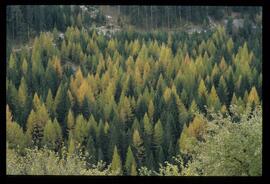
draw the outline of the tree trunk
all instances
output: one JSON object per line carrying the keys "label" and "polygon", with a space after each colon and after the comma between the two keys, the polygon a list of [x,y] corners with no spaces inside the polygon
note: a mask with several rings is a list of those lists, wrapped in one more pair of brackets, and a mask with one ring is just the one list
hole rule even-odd
{"label": "tree trunk", "polygon": [[169,22],[169,7],[167,7],[167,29],[169,30],[170,27]]}
{"label": "tree trunk", "polygon": [[152,6],[150,6],[150,27],[152,28],[153,23],[152,25],[153,22],[152,17]]}
{"label": "tree trunk", "polygon": [[180,22],[179,22],[181,25],[181,17],[182,13],[181,15],[181,9],[182,9],[180,5],[179,10],[179,14],[180,14],[179,18]]}

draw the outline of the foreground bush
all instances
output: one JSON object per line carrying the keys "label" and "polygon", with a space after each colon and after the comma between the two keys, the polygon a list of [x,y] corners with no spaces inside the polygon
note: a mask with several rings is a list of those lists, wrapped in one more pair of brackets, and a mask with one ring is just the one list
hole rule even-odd
{"label": "foreground bush", "polygon": [[10,175],[108,175],[112,175],[118,174],[110,171],[110,165],[105,169],[105,165],[101,160],[97,165],[93,165],[89,169],[84,157],[79,155],[71,155],[67,153],[64,149],[61,155],[45,148],[42,149],[26,149],[26,153],[25,156],[21,156],[16,150],[12,149],[7,149],[7,174]]}
{"label": "foreground bush", "polygon": [[[252,112],[248,107],[245,113],[241,114],[234,113],[224,118],[222,114],[212,114],[213,120],[208,121],[206,130],[203,136],[203,141],[198,141],[189,147],[193,147],[192,154],[190,154],[191,158],[186,165],[183,158],[186,154],[182,154],[175,158],[175,163],[165,162],[165,165],[161,166],[158,172],[152,171],[144,167],[140,169],[140,175],[182,176],[262,176],[262,109],[259,108]],[[233,120],[235,116],[241,116],[240,121],[236,122]],[[237,112],[233,107],[232,112]]]}

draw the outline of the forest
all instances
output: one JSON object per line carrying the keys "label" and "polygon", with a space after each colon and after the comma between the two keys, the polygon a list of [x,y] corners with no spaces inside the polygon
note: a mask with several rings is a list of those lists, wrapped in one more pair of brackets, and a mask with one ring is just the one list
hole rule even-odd
{"label": "forest", "polygon": [[[154,176],[262,176],[262,19],[262,11],[260,7],[220,7],[194,6],[121,6],[109,7],[111,11],[118,15],[117,23],[139,27],[133,29],[122,26],[120,30],[111,35],[103,34],[96,28],[109,23],[101,6],[57,6],[41,5],[37,6],[7,6],[6,104],[7,174],[14,175],[129,175]],[[218,26],[199,32],[192,32],[165,30],[185,24],[207,26],[212,19]],[[243,25],[238,28],[234,23],[235,16],[243,21]],[[224,18],[228,20],[226,25],[221,24]]]}

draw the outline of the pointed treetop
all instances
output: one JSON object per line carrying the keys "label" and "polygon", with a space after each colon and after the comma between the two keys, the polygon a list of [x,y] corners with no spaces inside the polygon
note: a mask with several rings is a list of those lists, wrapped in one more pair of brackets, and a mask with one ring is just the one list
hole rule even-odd
{"label": "pointed treetop", "polygon": [[155,124],[154,129],[153,141],[154,145],[158,147],[159,146],[161,146],[163,141],[164,135],[163,127],[160,120],[157,120],[159,121]]}
{"label": "pointed treetop", "polygon": [[136,129],[135,128],[133,135],[133,143],[135,147],[137,147],[141,146],[141,145],[143,142],[143,140],[142,140],[138,130]]}
{"label": "pointed treetop", "polygon": [[122,162],[119,154],[117,148],[117,146],[115,145],[113,154],[112,161],[111,169],[115,174],[119,174],[121,175],[123,171],[122,170]]}
{"label": "pointed treetop", "polygon": [[33,100],[33,110],[36,111],[38,111],[36,110],[40,108],[42,104],[36,92],[35,92]]}
{"label": "pointed treetop", "polygon": [[219,68],[222,69],[220,70],[224,72],[227,68],[227,64],[224,58],[223,56],[219,65]]}
{"label": "pointed treetop", "polygon": [[198,111],[198,107],[195,100],[193,99],[189,108],[189,110],[192,114]]}
{"label": "pointed treetop", "polygon": [[200,81],[198,90],[199,96],[206,96],[207,94],[208,93],[203,79],[200,80],[202,81]]}
{"label": "pointed treetop", "polygon": [[208,99],[208,106],[210,107],[214,107],[215,110],[218,110],[220,108],[221,104],[215,88],[214,85],[213,85],[210,92]]}
{"label": "pointed treetop", "polygon": [[248,96],[248,103],[254,103],[256,105],[260,104],[260,101],[256,88],[253,86]]}
{"label": "pointed treetop", "polygon": [[148,136],[152,136],[153,132],[153,128],[152,124],[149,119],[147,115],[147,113],[145,113],[143,120],[144,126],[144,130],[145,132]]}
{"label": "pointed treetop", "polygon": [[135,162],[135,158],[131,149],[131,146],[129,145],[126,156],[125,169],[128,175],[129,174],[130,174],[132,167],[132,163]]}
{"label": "pointed treetop", "polygon": [[184,62],[185,64],[189,64],[190,62],[190,58],[188,52],[187,52],[185,56]]}

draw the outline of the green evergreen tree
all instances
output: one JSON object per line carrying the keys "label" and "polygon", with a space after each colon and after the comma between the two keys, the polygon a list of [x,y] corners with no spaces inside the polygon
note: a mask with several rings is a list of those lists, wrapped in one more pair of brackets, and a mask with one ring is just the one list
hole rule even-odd
{"label": "green evergreen tree", "polygon": [[49,115],[46,108],[44,104],[40,105],[42,106],[37,106],[37,109],[31,111],[29,117],[28,115],[27,124],[27,134],[29,134],[32,138],[34,145],[39,146],[41,146],[42,140],[44,133],[44,128],[46,124],[46,123],[49,119]]}
{"label": "green evergreen tree", "polygon": [[145,159],[145,150],[144,143],[140,135],[138,130],[136,129],[133,134],[133,145],[135,149],[135,154],[139,164],[137,165],[141,166],[144,165]]}
{"label": "green evergreen tree", "polygon": [[97,145],[102,151],[104,155],[104,160],[106,160],[106,145],[108,144],[104,144],[107,142],[105,142],[106,140],[104,126],[104,122],[101,120],[100,119],[97,130],[97,134],[95,135],[97,135],[96,139]]}
{"label": "green evergreen tree", "polygon": [[51,118],[54,118],[55,116],[54,106],[54,102],[51,90],[49,88],[48,92],[48,96],[47,94],[45,105],[46,103],[46,108],[47,108]]}
{"label": "green evergreen tree", "polygon": [[97,160],[97,154],[95,145],[92,137],[90,136],[89,135],[87,142],[87,147],[86,149],[89,155],[88,160],[89,164],[90,163],[96,164]]}
{"label": "green evergreen tree", "polygon": [[9,107],[7,104],[6,109],[6,127],[7,125],[6,133],[6,137],[8,144],[9,147],[12,148],[17,148],[18,145],[20,149],[23,149],[25,145],[25,136],[22,128],[14,121],[13,120],[12,114],[9,109]]}
{"label": "green evergreen tree", "polygon": [[132,167],[133,162],[134,162],[136,163],[133,153],[130,146],[129,145],[126,155],[125,170],[127,175],[131,174],[129,175],[131,175]]}
{"label": "green evergreen tree", "polygon": [[28,92],[26,83],[24,77],[21,80],[20,85],[18,91],[18,111],[19,112],[15,113],[21,116],[18,116],[18,123],[19,121],[21,125],[23,125],[27,118],[28,107],[27,106],[27,100],[29,100],[28,97]]}
{"label": "green evergreen tree", "polygon": [[101,149],[102,148],[98,148],[98,161],[102,161],[100,160],[104,161],[104,155]]}
{"label": "green evergreen tree", "polygon": [[164,133],[162,125],[160,120],[158,120],[158,121],[155,125],[154,129],[153,142],[154,147],[157,149],[161,146],[163,145],[164,135]]}
{"label": "green evergreen tree", "polygon": [[221,76],[219,81],[218,90],[218,96],[219,96],[222,103],[228,104],[228,92],[226,83],[223,77],[224,76]]}
{"label": "green evergreen tree", "polygon": [[207,97],[208,93],[205,85],[203,80],[201,80],[199,84],[198,93],[198,98],[197,102],[199,103],[197,103],[200,109],[200,110],[204,110],[204,107],[206,104]]}
{"label": "green evergreen tree", "polygon": [[148,169],[154,170],[154,158],[153,153],[151,150],[149,155],[148,153],[149,156],[147,156],[146,161],[146,163],[145,164]]}
{"label": "green evergreen tree", "polygon": [[61,83],[59,86],[56,94],[54,103],[56,116],[58,121],[61,125],[62,129],[66,129],[66,123],[64,123],[66,115],[68,112],[69,107],[70,103],[68,100],[66,91],[66,87]]}
{"label": "green evergreen tree", "polygon": [[139,175],[138,174],[137,169],[137,165],[135,161],[135,160],[132,162],[130,175],[133,176]]}
{"label": "green evergreen tree", "polygon": [[80,146],[84,147],[86,144],[86,143],[88,136],[89,128],[89,124],[84,118],[82,114],[81,114],[76,117],[76,118],[74,130],[74,139],[79,145]]}
{"label": "green evergreen tree", "polygon": [[209,96],[208,100],[208,104],[207,102],[209,108],[214,108],[215,111],[220,110],[221,106],[221,104],[219,98],[217,94],[214,86],[212,86]]}
{"label": "green evergreen tree", "polygon": [[144,139],[147,147],[149,148],[152,141],[153,131],[153,126],[148,117],[146,113],[145,114],[143,119],[144,129],[145,137]]}
{"label": "green evergreen tree", "polygon": [[44,133],[43,140],[42,140],[44,145],[45,145],[50,149],[55,150],[57,151],[60,147],[62,140],[62,131],[60,126],[56,119],[53,122],[50,120],[47,122],[44,128]]}
{"label": "green evergreen tree", "polygon": [[122,162],[120,157],[116,146],[114,147],[114,151],[112,159],[112,163],[111,168],[113,172],[117,175],[119,174],[121,175],[123,173],[122,168]]}

